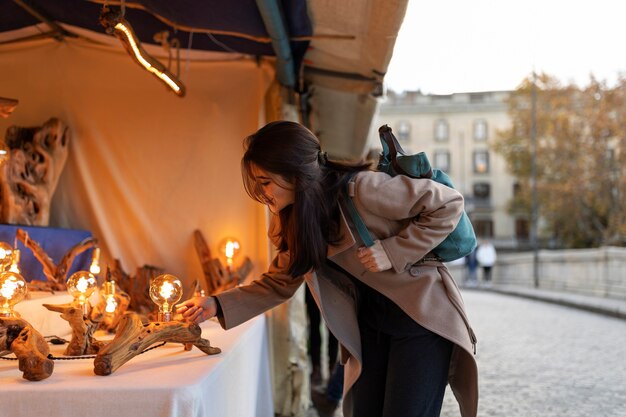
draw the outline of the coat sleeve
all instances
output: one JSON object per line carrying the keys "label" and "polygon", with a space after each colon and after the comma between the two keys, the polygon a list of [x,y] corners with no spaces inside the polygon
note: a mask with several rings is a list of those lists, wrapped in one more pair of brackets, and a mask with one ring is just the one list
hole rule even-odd
{"label": "coat sleeve", "polygon": [[395,221],[401,221],[410,219],[398,233],[380,241],[397,273],[404,271],[427,254],[440,243],[453,231],[460,219],[464,208],[462,195],[458,191],[429,179],[415,179],[402,175],[392,177],[382,172],[366,172],[356,177],[355,199],[359,202],[357,207],[376,216]]}
{"label": "coat sleeve", "polygon": [[[292,297],[304,280],[303,276],[294,278],[287,273],[290,256],[288,252],[279,252],[272,262],[267,272],[261,275],[258,279],[247,285],[234,288],[216,295],[222,310],[223,317],[220,323],[224,329],[230,329],[278,305]],[[270,228],[269,236],[275,243],[276,229],[275,222]]]}

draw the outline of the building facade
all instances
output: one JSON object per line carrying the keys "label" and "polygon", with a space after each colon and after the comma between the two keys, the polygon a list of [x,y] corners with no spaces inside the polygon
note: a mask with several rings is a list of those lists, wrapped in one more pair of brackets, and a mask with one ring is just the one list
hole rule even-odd
{"label": "building facade", "polygon": [[509,215],[507,208],[515,190],[515,178],[509,174],[505,160],[493,151],[492,146],[498,131],[509,129],[511,123],[507,113],[506,100],[511,92],[503,91],[460,93],[445,95],[425,95],[419,92],[407,92],[397,93],[389,91],[374,120],[370,140],[372,152],[377,154],[381,148],[377,128],[384,124],[389,125],[407,153],[426,152],[433,167],[440,169],[449,174],[455,186],[465,197],[466,210],[473,224],[478,237],[491,239],[499,249],[516,249],[528,240],[528,220]]}

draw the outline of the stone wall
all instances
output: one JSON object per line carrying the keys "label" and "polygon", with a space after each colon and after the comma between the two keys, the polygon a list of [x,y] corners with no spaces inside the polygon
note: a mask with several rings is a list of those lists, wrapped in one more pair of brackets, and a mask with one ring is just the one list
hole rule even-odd
{"label": "stone wall", "polygon": [[[539,261],[539,289],[562,291],[580,294],[620,299],[626,299],[626,248],[618,247],[603,247],[592,249],[562,250],[541,250],[538,255]],[[498,254],[497,262],[493,272],[493,283],[497,285],[511,285],[527,287],[533,287],[533,252],[528,252],[509,254]],[[464,273],[462,265],[454,265],[449,267],[460,283],[464,278]],[[479,270],[479,280],[481,275]]]}

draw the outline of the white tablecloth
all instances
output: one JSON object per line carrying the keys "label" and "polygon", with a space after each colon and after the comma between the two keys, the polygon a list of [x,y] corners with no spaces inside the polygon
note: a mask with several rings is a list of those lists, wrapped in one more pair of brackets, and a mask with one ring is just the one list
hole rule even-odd
{"label": "white tablecloth", "polygon": [[[195,347],[190,351],[184,351],[182,345],[170,343],[137,356],[126,363],[109,376],[98,376],[93,373],[93,359],[71,360],[55,360],[54,372],[48,379],[36,382],[24,380],[15,361],[0,360],[0,417],[30,416],[35,417],[205,417],[274,417],[268,358],[268,344],[265,317],[261,316],[226,332],[214,321],[202,323],[203,337],[209,339],[212,345],[222,348],[222,354],[207,356]],[[51,346],[52,355],[60,356],[66,346]]]}
{"label": "white tablecloth", "polygon": [[46,292],[30,292],[30,298],[22,301],[13,308],[40,333],[44,336],[48,336],[55,335],[63,337],[71,333],[71,329],[69,323],[60,317],[60,313],[51,311],[42,306],[45,304],[53,304],[51,305],[70,303],[74,299],[65,291],[53,294]]}

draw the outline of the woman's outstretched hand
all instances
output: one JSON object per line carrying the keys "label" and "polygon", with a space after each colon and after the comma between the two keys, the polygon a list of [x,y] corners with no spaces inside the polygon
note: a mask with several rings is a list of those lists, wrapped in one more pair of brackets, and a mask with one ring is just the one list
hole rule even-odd
{"label": "woman's outstretched hand", "polygon": [[217,305],[214,297],[210,296],[195,296],[177,305],[176,306],[176,312],[182,315],[186,321],[198,324],[215,316],[217,312]]}
{"label": "woman's outstretched hand", "polygon": [[392,266],[391,262],[380,241],[381,240],[375,240],[373,246],[369,247],[360,247],[357,251],[357,255],[361,263],[371,272],[381,272],[390,269]]}

